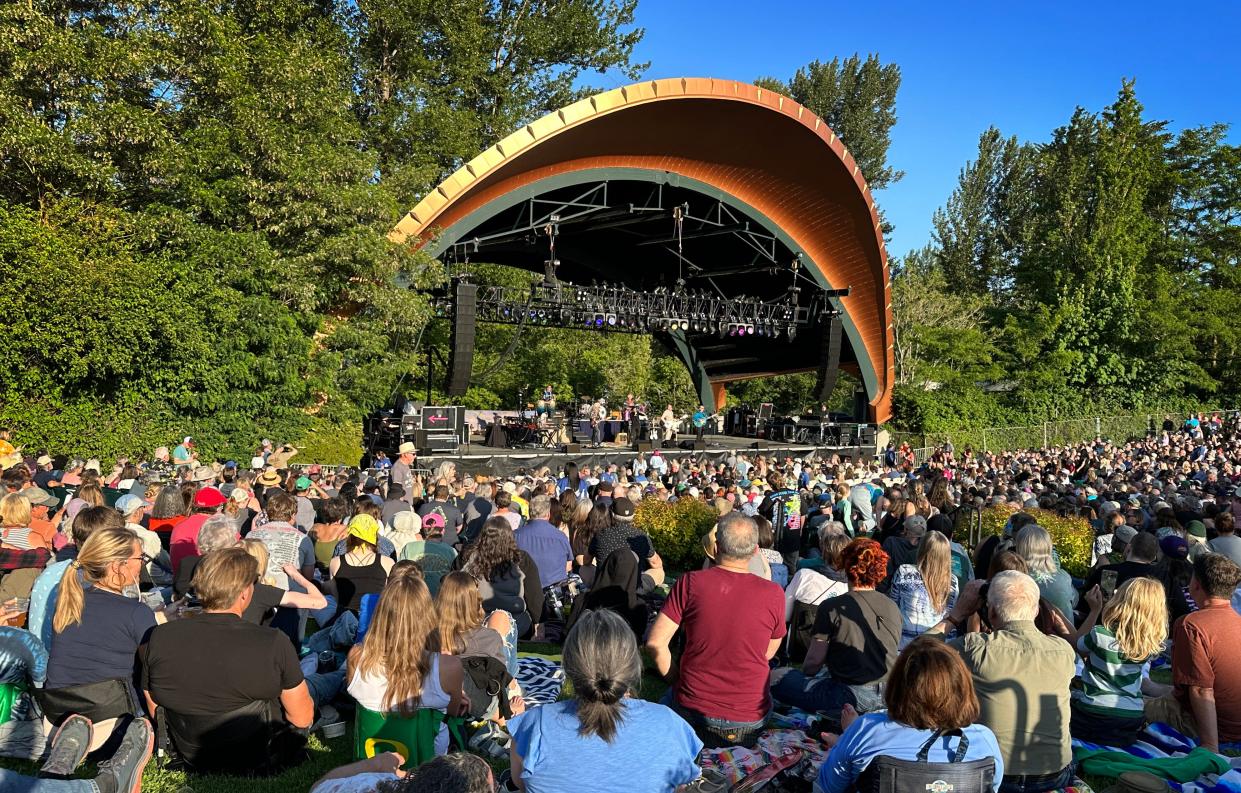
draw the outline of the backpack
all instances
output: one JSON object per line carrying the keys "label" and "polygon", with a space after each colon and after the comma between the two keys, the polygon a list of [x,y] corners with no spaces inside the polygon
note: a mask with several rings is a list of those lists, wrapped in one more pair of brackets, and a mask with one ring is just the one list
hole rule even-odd
{"label": "backpack", "polygon": [[507,719],[512,718],[513,714],[506,694],[513,679],[503,662],[490,655],[461,657],[464,674],[463,688],[470,702],[469,716],[475,719],[483,719],[490,712],[492,699],[497,700],[500,715]]}

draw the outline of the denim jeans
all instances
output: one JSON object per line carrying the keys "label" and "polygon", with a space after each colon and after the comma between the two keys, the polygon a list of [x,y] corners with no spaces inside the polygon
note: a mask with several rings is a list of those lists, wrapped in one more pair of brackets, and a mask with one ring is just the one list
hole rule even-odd
{"label": "denim jeans", "polygon": [[766,722],[766,717],[753,722],[743,722],[708,716],[681,705],[677,700],[674,691],[675,687],[669,687],[661,699],[661,703],[669,707],[687,722],[703,742],[706,749],[734,746],[752,747]]}
{"label": "denim jeans", "polygon": [[844,704],[852,705],[860,713],[876,710],[883,706],[883,684],[852,685],[839,682],[826,675],[810,678],[799,670],[794,669],[785,674],[772,688],[772,696],[781,702],[808,712],[821,712],[838,719]]}
{"label": "denim jeans", "polygon": [[23,775],[7,769],[0,769],[0,791],[7,793],[99,793],[99,789],[94,780],[63,780],[41,779]]}
{"label": "denim jeans", "polygon": [[1074,765],[1071,763],[1058,773],[1031,776],[1005,775],[999,789],[999,793],[1044,793],[1069,786],[1074,778]]}

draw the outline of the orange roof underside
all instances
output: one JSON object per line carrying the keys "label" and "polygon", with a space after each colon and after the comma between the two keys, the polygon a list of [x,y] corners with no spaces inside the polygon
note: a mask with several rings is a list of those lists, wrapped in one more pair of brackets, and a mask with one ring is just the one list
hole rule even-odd
{"label": "orange roof underside", "polygon": [[879,221],[863,177],[844,145],[816,115],[790,99],[748,84],[708,79],[670,79],[642,83],[591,97],[528,125],[480,155],[441,184],[398,224],[392,237],[426,243],[435,229],[447,228],[502,195],[554,175],[599,168],[632,168],[666,171],[705,183],[752,207],[786,233],[834,288],[851,287],[851,294],[840,301],[857,330],[863,348],[855,351],[873,364],[878,386],[869,393],[875,422],[889,418],[893,370],[889,276]]}

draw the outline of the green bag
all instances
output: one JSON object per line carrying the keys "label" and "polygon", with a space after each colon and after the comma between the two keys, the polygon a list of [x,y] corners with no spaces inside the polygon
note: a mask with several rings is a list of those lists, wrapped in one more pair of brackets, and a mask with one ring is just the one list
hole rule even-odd
{"label": "green bag", "polygon": [[12,710],[17,701],[25,690],[25,685],[18,683],[0,683],[0,724],[6,723],[12,720]]}
{"label": "green bag", "polygon": [[431,708],[418,709],[412,717],[403,717],[396,713],[379,713],[358,705],[355,713],[354,730],[354,756],[356,760],[366,759],[390,751],[398,752],[405,760],[402,769],[410,770],[435,757],[434,743],[441,725],[447,721],[450,734],[460,747],[466,747],[460,731],[463,720],[459,718],[446,718],[444,712]]}

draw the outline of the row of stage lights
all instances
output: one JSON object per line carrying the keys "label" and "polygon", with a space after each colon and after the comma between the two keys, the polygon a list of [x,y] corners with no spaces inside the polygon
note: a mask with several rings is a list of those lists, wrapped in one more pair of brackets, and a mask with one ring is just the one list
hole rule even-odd
{"label": "row of stage lights", "polygon": [[[535,325],[568,325],[597,330],[626,332],[681,331],[687,333],[717,333],[721,338],[753,336],[771,338],[786,336],[791,339],[796,337],[796,325],[791,322],[737,322],[715,321],[704,318],[660,317],[652,319],[630,316],[622,313],[572,309],[526,309],[509,305],[500,306],[485,304],[479,307],[478,316],[481,321],[520,322],[524,313],[527,323]],[[435,316],[443,318],[451,315],[451,306],[445,301],[436,301]]]}

